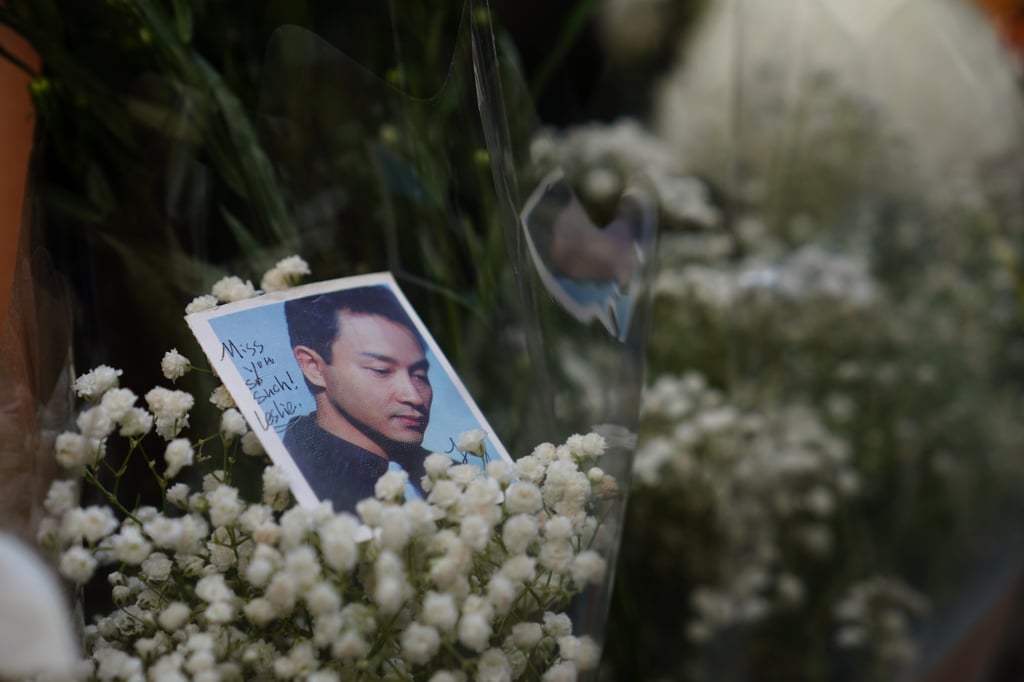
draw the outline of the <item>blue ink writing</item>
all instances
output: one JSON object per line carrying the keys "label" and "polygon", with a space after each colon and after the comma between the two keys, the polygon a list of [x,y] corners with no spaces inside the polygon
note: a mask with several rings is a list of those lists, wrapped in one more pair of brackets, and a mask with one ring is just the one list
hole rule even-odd
{"label": "blue ink writing", "polygon": [[237,358],[253,357],[262,354],[265,348],[263,344],[255,340],[237,345],[232,338],[227,341],[222,343],[221,361],[226,357]]}
{"label": "blue ink writing", "polygon": [[271,400],[271,406],[263,408],[263,414],[258,410],[253,413],[262,431],[268,431],[271,427],[282,426],[298,411],[299,406],[290,401],[279,402],[275,400]]}

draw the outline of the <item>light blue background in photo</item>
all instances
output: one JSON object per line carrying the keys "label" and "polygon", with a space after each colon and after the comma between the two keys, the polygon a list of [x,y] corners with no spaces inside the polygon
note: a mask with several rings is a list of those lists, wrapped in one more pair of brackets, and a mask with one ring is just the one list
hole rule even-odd
{"label": "light blue background in photo", "polygon": [[[275,431],[280,435],[291,417],[315,411],[315,402],[308,389],[292,352],[284,312],[284,303],[280,302],[216,317],[209,320],[211,327],[221,344],[221,360],[230,359],[259,402],[268,423],[272,422]],[[429,343],[425,353],[430,365],[428,375],[434,392],[429,424],[424,436],[423,447],[432,451],[445,453],[461,463],[463,455],[454,451],[454,444],[464,430],[482,428],[437,359]],[[489,460],[502,458],[489,433],[486,443]],[[265,432],[256,424],[250,424],[257,433]],[[479,458],[469,457],[467,462],[480,463]]]}

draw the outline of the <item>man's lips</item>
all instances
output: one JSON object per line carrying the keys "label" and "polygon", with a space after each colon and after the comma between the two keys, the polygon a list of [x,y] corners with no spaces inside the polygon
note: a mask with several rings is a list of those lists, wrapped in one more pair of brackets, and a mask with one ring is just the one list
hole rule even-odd
{"label": "man's lips", "polygon": [[418,431],[424,431],[427,426],[427,417],[423,415],[395,415],[392,417],[405,427]]}

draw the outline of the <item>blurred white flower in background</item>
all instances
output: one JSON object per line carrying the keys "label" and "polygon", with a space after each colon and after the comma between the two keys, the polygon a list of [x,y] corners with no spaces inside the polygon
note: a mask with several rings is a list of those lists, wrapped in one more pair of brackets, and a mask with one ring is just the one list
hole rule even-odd
{"label": "blurred white flower in background", "polygon": [[844,124],[842,112],[815,99],[824,91],[847,94],[869,104],[885,129],[893,132],[916,158],[925,179],[957,174],[972,175],[988,164],[1003,162],[1021,147],[1024,113],[1013,66],[995,31],[974,6],[962,0],[777,0],[771,1],[718,0],[710,4],[691,41],[680,44],[679,62],[661,90],[656,127],[662,137],[701,172],[728,171],[722,166],[703,168],[701,163],[722,163],[737,142],[748,155],[752,144],[758,157],[750,160],[763,171],[794,162],[803,153],[828,153],[815,145],[823,129]]}
{"label": "blurred white flower in background", "polygon": [[11,678],[33,675],[70,675],[78,659],[78,651],[69,618],[69,610],[53,573],[32,551],[9,534],[0,533],[0,640],[0,677]]}

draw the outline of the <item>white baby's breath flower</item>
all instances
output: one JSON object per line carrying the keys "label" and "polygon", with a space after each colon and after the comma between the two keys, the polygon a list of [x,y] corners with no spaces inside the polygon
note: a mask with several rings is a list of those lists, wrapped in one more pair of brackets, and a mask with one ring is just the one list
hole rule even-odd
{"label": "white baby's breath flower", "polygon": [[341,604],[341,597],[331,583],[324,581],[317,583],[305,592],[303,599],[306,603],[309,610],[314,616],[329,614],[337,612],[340,608]]}
{"label": "white baby's breath flower", "polygon": [[458,641],[471,650],[481,652],[487,647],[491,634],[491,627],[483,613],[474,613],[463,616],[459,621],[457,635]]}
{"label": "white baby's breath flower", "polygon": [[73,479],[67,480],[54,480],[51,485],[44,501],[44,507],[49,514],[53,516],[59,516],[77,504],[79,495],[78,481]]}
{"label": "white baby's breath flower", "polygon": [[114,430],[115,423],[99,405],[85,410],[80,413],[76,420],[76,424],[83,437],[90,440],[101,440],[110,434]]}
{"label": "white baby's breath flower", "polygon": [[311,274],[310,266],[299,256],[294,255],[279,261],[271,270],[266,272],[261,280],[261,289],[266,292],[278,291],[297,284],[302,276]]}
{"label": "white baby's breath flower", "polygon": [[122,388],[113,388],[104,393],[100,403],[100,407],[109,420],[115,422],[120,422],[134,406],[137,396],[130,389]]}
{"label": "white baby's breath flower", "polygon": [[149,542],[144,539],[138,527],[133,525],[123,526],[120,533],[110,538],[115,558],[123,563],[135,565],[141,564],[150,554],[151,546]]}
{"label": "white baby's breath flower", "polygon": [[282,572],[273,576],[266,589],[265,596],[278,617],[287,615],[294,609],[298,592],[295,579],[287,573]]}
{"label": "white baby's breath flower", "polygon": [[327,670],[319,670],[307,676],[306,682],[340,682],[340,679],[337,673]]}
{"label": "white baby's breath flower", "polygon": [[448,469],[448,473],[449,479],[461,487],[465,487],[479,477],[480,469],[474,464],[455,464]]}
{"label": "white baby's breath flower", "polygon": [[501,567],[500,572],[514,582],[528,582],[534,580],[536,573],[536,559],[521,554],[507,559]]}
{"label": "white baby's breath flower", "polygon": [[542,544],[538,558],[539,563],[553,573],[560,575],[568,572],[574,557],[571,543],[567,540],[549,539]]}
{"label": "white baby's breath flower", "polygon": [[368,498],[357,503],[356,508],[356,512],[365,524],[371,527],[376,527],[380,525],[383,508],[384,508],[380,501],[372,498]]}
{"label": "white baby's breath flower", "polygon": [[440,453],[432,453],[424,459],[424,465],[427,475],[435,478],[444,474],[453,463],[449,457]]}
{"label": "white baby's breath flower", "polygon": [[255,289],[250,281],[245,281],[236,276],[226,276],[215,283],[211,290],[212,295],[221,302],[226,303],[242,300],[254,297],[256,293]]}
{"label": "white baby's breath flower", "polygon": [[466,679],[464,674],[457,675],[450,671],[442,670],[434,673],[427,682],[465,682]]}
{"label": "white baby's breath flower", "polygon": [[262,502],[275,510],[280,511],[287,507],[290,497],[289,481],[283,469],[275,465],[265,467],[262,478],[263,488]]}
{"label": "white baby's breath flower", "polygon": [[455,626],[459,615],[454,599],[451,594],[428,591],[423,600],[420,618],[425,623],[446,632],[450,630]]}
{"label": "white baby's breath flower", "polygon": [[175,348],[166,352],[161,361],[161,370],[164,377],[172,382],[184,376],[192,367],[191,362]]}
{"label": "white baby's breath flower", "polygon": [[505,487],[513,480],[514,474],[514,469],[509,463],[502,460],[493,460],[487,464],[486,470],[489,477],[497,482],[501,487]]}
{"label": "white baby's breath flower", "polygon": [[194,404],[194,398],[191,394],[184,391],[173,390],[162,387],[155,387],[145,394],[145,399],[152,413],[158,418],[180,419],[184,417]]}
{"label": "white baby's breath flower", "polygon": [[118,523],[109,507],[101,506],[90,506],[82,509],[81,522],[82,537],[90,544],[94,544],[114,532],[118,528]]}
{"label": "white baby's breath flower", "polygon": [[532,650],[540,641],[543,638],[544,634],[541,624],[534,622],[523,622],[513,625],[511,636],[513,643],[520,649],[526,651]]}
{"label": "white baby's breath flower", "polygon": [[493,607],[495,613],[500,616],[506,615],[510,610],[518,594],[516,586],[511,580],[499,573],[491,578],[487,585],[487,599]]}
{"label": "white baby's breath flower", "polygon": [[601,649],[591,637],[587,636],[576,638],[574,660],[579,670],[583,671],[596,669],[600,661]]}
{"label": "white baby's breath flower", "polygon": [[277,612],[274,606],[266,599],[261,597],[257,597],[247,601],[243,609],[248,620],[255,625],[260,626],[265,625],[277,617]]}
{"label": "white baby's breath flower", "polygon": [[121,427],[119,432],[121,436],[128,437],[141,437],[148,433],[153,427],[154,418],[149,412],[142,408],[135,407],[128,410],[119,420]]}
{"label": "white baby's breath flower", "polygon": [[469,453],[479,457],[483,455],[485,446],[484,442],[487,434],[481,429],[471,429],[461,433],[457,442],[456,448],[461,452]]}
{"label": "white baby's breath flower", "polygon": [[74,388],[77,395],[88,400],[94,400],[100,398],[104,392],[118,385],[118,378],[124,371],[112,368],[106,365],[101,365],[77,378],[74,384]]}
{"label": "white baby's breath flower", "polygon": [[187,485],[183,483],[178,483],[167,489],[167,501],[172,504],[179,507],[183,507],[187,506],[188,496],[190,491]]}
{"label": "white baby's breath flower", "polygon": [[150,580],[157,582],[162,582],[167,580],[170,575],[173,566],[173,562],[164,554],[159,552],[155,552],[150,554],[141,566],[142,573]]}
{"label": "white baby's breath flower", "polygon": [[118,650],[111,648],[105,648],[95,651],[93,656],[97,663],[96,677],[101,680],[120,680],[141,679],[142,662],[138,659]]}
{"label": "white baby's breath flower", "polygon": [[460,526],[460,539],[470,548],[477,551],[483,551],[486,547],[491,538],[491,524],[483,517],[476,514],[470,514],[462,519]]}
{"label": "white baby's breath flower", "polygon": [[404,471],[388,471],[379,478],[375,485],[375,495],[378,499],[388,501],[395,501],[403,497],[406,483],[408,479],[408,474]]}
{"label": "white baby's breath flower", "polygon": [[543,614],[543,628],[547,634],[557,639],[557,638],[570,635],[572,630],[572,623],[570,619],[566,614],[548,611]]}
{"label": "white baby's breath flower", "polygon": [[159,614],[157,621],[161,628],[169,632],[175,632],[184,626],[188,621],[191,615],[190,609],[187,604],[180,602],[170,602]]}
{"label": "white baby's breath flower", "polygon": [[477,682],[511,682],[511,671],[508,660],[504,653],[499,648],[491,648],[486,651],[479,657],[474,678]]}
{"label": "white baby's breath flower", "polygon": [[575,682],[578,678],[578,671],[576,665],[570,661],[559,661],[550,667],[541,678],[542,682]]}
{"label": "white baby's breath flower", "polygon": [[445,480],[440,480],[435,483],[427,498],[429,502],[443,509],[455,506],[461,499],[462,493],[458,485],[451,481]]}
{"label": "white baby's breath flower", "polygon": [[596,552],[592,550],[585,550],[573,558],[570,571],[574,580],[578,585],[582,586],[589,583],[598,584],[604,579],[606,568],[606,561]]}
{"label": "white baby's breath flower", "polygon": [[405,547],[409,540],[411,529],[411,525],[403,507],[388,507],[383,510],[381,520],[379,538],[380,547],[394,551],[398,551]]}
{"label": "white baby's breath flower", "polygon": [[164,516],[160,516],[149,521],[144,524],[144,529],[146,533],[158,547],[167,548],[176,548],[180,543],[182,536],[182,524],[181,520]]}
{"label": "white baby's breath flower", "polygon": [[223,384],[216,387],[211,393],[208,401],[221,411],[236,407],[234,400],[227,388]]}
{"label": "white baby's breath flower", "polygon": [[500,504],[502,497],[502,493],[500,487],[496,481],[488,477],[481,475],[478,468],[475,480],[470,481],[466,488],[460,501],[459,510],[462,515],[477,515],[487,520],[489,524],[493,525],[499,522],[501,518]]}
{"label": "white baby's breath flower", "polygon": [[192,314],[202,312],[216,308],[218,304],[218,301],[216,297],[211,295],[202,295],[195,298],[186,306],[185,310],[186,314]]}
{"label": "white baby's breath flower", "polygon": [[518,481],[511,484],[505,491],[505,505],[507,513],[511,515],[523,513],[532,514],[540,511],[543,506],[543,499],[541,491],[535,484],[528,481]]}
{"label": "white baby's breath flower", "polygon": [[[542,443],[534,448],[534,449],[529,456],[533,458],[538,462],[542,464],[549,464],[557,459],[558,449],[553,443]],[[517,461],[522,461],[521,459]]]}
{"label": "white baby's breath flower", "polygon": [[145,397],[148,404],[155,417],[155,429],[158,435],[168,441],[177,436],[179,432],[189,424],[188,411],[193,407],[194,399],[192,395],[183,391],[174,391],[161,387],[157,387],[148,392]]}
{"label": "white baby's breath flower", "polygon": [[304,592],[310,589],[320,578],[321,566],[313,549],[307,545],[302,545],[290,550],[285,557],[285,570],[294,580],[298,591]]}
{"label": "white baby's breath flower", "polygon": [[207,499],[209,503],[209,512],[210,520],[214,526],[226,526],[235,522],[243,509],[243,503],[240,499],[237,488],[227,485],[221,485],[207,495]]}
{"label": "white baby's breath flower", "polygon": [[205,576],[198,581],[195,586],[196,596],[208,603],[213,603],[219,601],[226,601],[235,598],[235,594],[227,584],[225,578],[221,573]]}
{"label": "white baby's breath flower", "polygon": [[184,466],[188,466],[193,463],[194,451],[188,439],[183,438],[179,438],[169,442],[165,449],[164,457],[167,464],[165,475],[168,479],[173,478],[177,475]]}
{"label": "white baby's breath flower", "polygon": [[247,431],[242,436],[240,442],[241,449],[244,454],[251,456],[259,456],[266,453],[255,432],[251,431]]}
{"label": "white baby's breath flower", "polygon": [[355,660],[363,658],[370,650],[370,644],[360,633],[348,631],[342,634],[342,636],[333,643],[331,650],[332,656],[340,660]]}
{"label": "white baby's breath flower", "polygon": [[409,662],[420,665],[425,664],[436,654],[440,647],[441,639],[437,630],[433,627],[412,622],[403,630],[400,640],[403,655]]}
{"label": "white baby's breath flower", "polygon": [[80,434],[72,432],[65,432],[58,435],[55,442],[56,456],[58,463],[66,469],[77,469],[92,463],[90,455],[89,441]]}
{"label": "white baby's breath flower", "polygon": [[543,479],[545,472],[545,465],[540,459],[533,455],[528,455],[517,460],[514,466],[516,475],[519,480],[539,484]]}
{"label": "white baby's breath flower", "polygon": [[230,622],[234,617],[235,613],[235,609],[232,603],[225,601],[218,601],[209,605],[203,614],[205,618],[209,623],[222,624]]}
{"label": "white baby's breath flower", "polygon": [[358,524],[354,517],[344,514],[336,517],[321,525],[318,531],[321,543],[321,550],[325,562],[328,566],[337,571],[346,572],[353,568],[358,558],[358,549],[354,540],[355,534]]}
{"label": "white baby's breath flower", "polygon": [[223,436],[229,442],[240,436],[244,435],[248,430],[248,425],[244,418],[238,410],[233,408],[230,408],[222,413],[220,429]]}
{"label": "white baby's breath flower", "polygon": [[63,576],[76,583],[83,584],[91,578],[97,565],[97,561],[91,552],[83,547],[77,545],[69,548],[62,554],[59,567],[59,571]]}
{"label": "white baby's breath flower", "polygon": [[535,517],[524,514],[519,514],[508,519],[503,526],[502,538],[506,548],[512,555],[516,555],[525,553],[529,545],[538,536],[538,525]]}
{"label": "white baby's breath flower", "polygon": [[265,556],[260,556],[260,549],[266,548],[266,545],[260,545],[246,568],[244,575],[248,581],[254,586],[261,587],[265,586],[277,568],[278,561],[274,561],[270,558]]}

